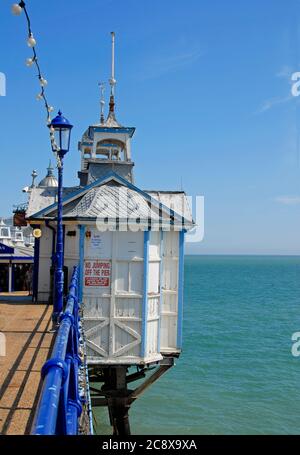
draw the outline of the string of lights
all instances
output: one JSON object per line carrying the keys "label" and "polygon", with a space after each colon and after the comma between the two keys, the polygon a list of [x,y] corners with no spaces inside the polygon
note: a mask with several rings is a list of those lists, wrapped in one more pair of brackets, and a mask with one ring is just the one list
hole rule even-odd
{"label": "string of lights", "polygon": [[50,114],[54,109],[48,102],[45,88],[48,83],[46,79],[43,76],[39,62],[36,49],[36,45],[37,43],[32,31],[30,18],[24,1],[21,1],[12,5],[12,13],[17,16],[21,15],[24,10],[25,17],[26,17],[28,33],[27,44],[32,50],[33,56],[26,59],[26,66],[30,67],[35,65],[37,72],[37,76],[39,80],[40,87],[40,91],[36,97],[37,101],[43,100],[47,115],[47,126],[49,127],[50,135],[50,139],[52,148],[55,152],[55,156],[57,161],[58,168],[61,164],[60,159],[58,155],[59,148],[55,141],[54,130],[52,126],[50,126],[51,120]]}

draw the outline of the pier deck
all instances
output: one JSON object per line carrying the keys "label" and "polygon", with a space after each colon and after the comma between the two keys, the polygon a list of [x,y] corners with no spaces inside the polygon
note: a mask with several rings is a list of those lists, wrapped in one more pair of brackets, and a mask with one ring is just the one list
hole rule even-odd
{"label": "pier deck", "polygon": [[48,305],[34,304],[22,302],[0,302],[0,331],[6,336],[6,356],[0,356],[0,434],[29,434],[38,400],[41,386],[40,374],[42,365],[50,356],[55,334],[49,332],[52,325],[51,321],[52,307]]}

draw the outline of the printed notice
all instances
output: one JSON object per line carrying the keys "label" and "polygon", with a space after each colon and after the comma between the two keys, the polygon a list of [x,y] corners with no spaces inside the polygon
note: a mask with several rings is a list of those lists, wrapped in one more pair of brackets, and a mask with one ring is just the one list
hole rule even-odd
{"label": "printed notice", "polygon": [[111,265],[110,261],[96,260],[89,260],[85,262],[84,281],[85,286],[96,287],[110,287]]}
{"label": "printed notice", "polygon": [[91,239],[91,246],[94,250],[95,249],[101,250],[102,242],[102,238],[100,233],[94,233],[93,231]]}

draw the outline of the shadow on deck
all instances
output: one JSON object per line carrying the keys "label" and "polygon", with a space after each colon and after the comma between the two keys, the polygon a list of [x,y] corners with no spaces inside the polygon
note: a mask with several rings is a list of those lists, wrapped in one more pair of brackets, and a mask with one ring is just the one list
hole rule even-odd
{"label": "shadow on deck", "polygon": [[6,341],[6,356],[0,356],[0,434],[29,434],[39,397],[41,385],[40,371],[43,364],[50,356],[54,339],[54,334],[49,332],[52,326],[51,318],[52,306],[46,305],[6,301],[8,302],[0,302],[0,331],[4,334]]}

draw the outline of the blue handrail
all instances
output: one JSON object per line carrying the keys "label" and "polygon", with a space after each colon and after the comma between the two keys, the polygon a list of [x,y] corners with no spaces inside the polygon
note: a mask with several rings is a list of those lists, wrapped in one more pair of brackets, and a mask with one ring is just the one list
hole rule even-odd
{"label": "blue handrail", "polygon": [[79,394],[78,374],[81,361],[79,354],[79,341],[80,337],[79,324],[79,305],[78,298],[79,276],[79,267],[75,266],[73,272],[65,310],[60,319],[60,325],[57,334],[51,358],[43,365],[41,373],[43,381],[43,385],[32,431],[33,435],[73,435],[78,434],[78,426],[79,418],[82,412],[82,400]]}

